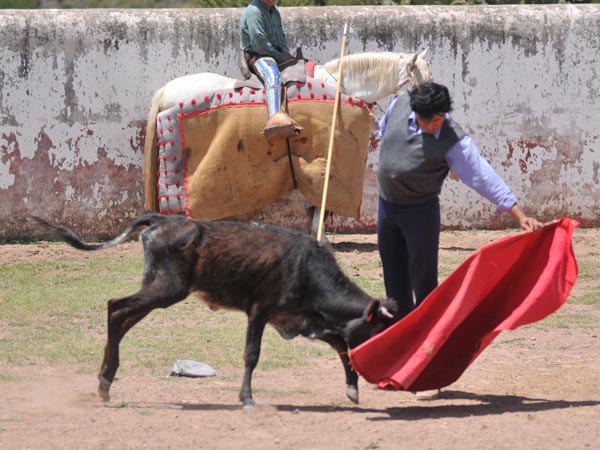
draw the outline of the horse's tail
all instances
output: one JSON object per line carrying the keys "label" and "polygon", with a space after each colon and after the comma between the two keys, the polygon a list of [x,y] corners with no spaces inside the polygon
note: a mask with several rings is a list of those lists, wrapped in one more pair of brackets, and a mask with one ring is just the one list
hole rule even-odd
{"label": "horse's tail", "polygon": [[69,228],[53,224],[39,217],[31,215],[29,217],[48,229],[55,235],[76,249],[88,251],[99,250],[105,249],[116,246],[124,241],[140,227],[149,227],[157,222],[161,222],[167,219],[167,216],[163,216],[155,213],[144,213],[136,219],[118,236],[109,241],[99,244],[90,244],[84,243],[80,237]]}
{"label": "horse's tail", "polygon": [[156,175],[158,168],[158,163],[157,159],[158,155],[156,127],[156,121],[163,98],[163,88],[160,88],[155,94],[152,100],[152,104],[148,115],[144,148],[144,208],[148,211],[158,211],[156,179]]}

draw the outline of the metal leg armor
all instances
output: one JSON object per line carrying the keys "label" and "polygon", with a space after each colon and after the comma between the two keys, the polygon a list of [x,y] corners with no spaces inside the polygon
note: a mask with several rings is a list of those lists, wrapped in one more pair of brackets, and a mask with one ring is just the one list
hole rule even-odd
{"label": "metal leg armor", "polygon": [[257,60],[254,64],[254,69],[262,80],[265,86],[266,98],[269,119],[263,130],[264,135],[270,140],[291,137],[300,133],[302,127],[290,118],[285,112],[281,111],[281,107],[282,101],[281,96],[282,88],[281,75],[275,59],[264,57]]}

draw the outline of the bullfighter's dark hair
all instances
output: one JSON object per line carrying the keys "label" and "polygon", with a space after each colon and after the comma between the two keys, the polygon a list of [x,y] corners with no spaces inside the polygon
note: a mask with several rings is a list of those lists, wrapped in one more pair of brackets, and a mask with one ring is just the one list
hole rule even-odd
{"label": "bullfighter's dark hair", "polygon": [[427,82],[417,86],[409,92],[411,109],[424,119],[430,119],[434,114],[447,113],[452,110],[452,101],[448,90],[446,86],[432,82]]}

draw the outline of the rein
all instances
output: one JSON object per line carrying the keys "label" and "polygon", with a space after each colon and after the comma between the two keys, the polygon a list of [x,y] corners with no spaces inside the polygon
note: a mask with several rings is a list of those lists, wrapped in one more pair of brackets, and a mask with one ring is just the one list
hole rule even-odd
{"label": "rein", "polygon": [[[286,138],[287,152],[289,166],[294,188],[294,189],[298,189],[297,179],[293,165],[292,155],[291,151],[291,147],[290,143],[289,138]],[[284,94],[285,96],[284,102],[287,106],[287,94]],[[284,92],[286,92],[285,89]]]}
{"label": "rein", "polygon": [[297,181],[294,168],[292,159],[291,148],[289,138],[286,138],[287,150],[288,160],[290,168],[290,171],[292,178],[294,189],[298,189]]}

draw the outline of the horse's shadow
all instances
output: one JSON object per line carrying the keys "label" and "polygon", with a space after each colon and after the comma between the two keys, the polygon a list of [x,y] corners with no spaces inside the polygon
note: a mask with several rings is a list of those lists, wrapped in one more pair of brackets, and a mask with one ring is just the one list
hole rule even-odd
{"label": "horse's shadow", "polygon": [[[303,405],[281,404],[272,404],[267,407],[282,412],[330,413],[349,412],[360,414],[378,414],[374,417],[366,417],[372,421],[401,420],[411,421],[436,418],[460,418],[472,416],[482,416],[521,412],[534,413],[544,411],[593,406],[600,406],[600,401],[572,401],[532,398],[510,395],[480,395],[459,391],[448,390],[441,393],[440,400],[472,400],[479,404],[460,405],[436,404],[436,402],[420,402],[418,406],[403,406],[387,408],[365,408],[357,406]],[[189,404],[170,404],[185,411],[242,411],[241,405],[225,404]],[[256,410],[261,411],[260,403]]]}

